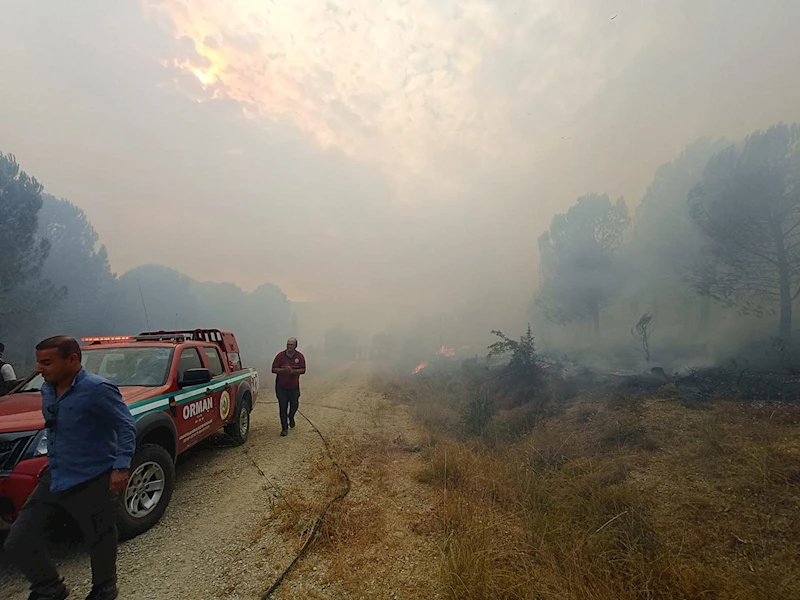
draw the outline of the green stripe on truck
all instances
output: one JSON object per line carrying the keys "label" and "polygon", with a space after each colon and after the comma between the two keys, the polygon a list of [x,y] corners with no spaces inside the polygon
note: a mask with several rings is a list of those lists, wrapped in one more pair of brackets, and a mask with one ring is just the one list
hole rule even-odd
{"label": "green stripe on truck", "polygon": [[243,380],[253,378],[253,373],[249,372],[229,376],[219,380],[213,381],[208,384],[197,386],[176,392],[162,395],[132,403],[129,407],[131,413],[134,417],[139,418],[148,413],[168,407],[170,398],[174,397],[177,405],[184,404],[208,395],[208,390],[215,391],[229,386]]}

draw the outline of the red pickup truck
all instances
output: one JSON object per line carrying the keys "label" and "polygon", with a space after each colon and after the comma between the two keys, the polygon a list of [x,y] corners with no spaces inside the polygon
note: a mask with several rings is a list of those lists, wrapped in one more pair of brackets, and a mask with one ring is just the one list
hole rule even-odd
{"label": "red pickup truck", "polygon": [[[120,496],[118,527],[122,539],[134,537],[152,527],[162,516],[170,500],[175,482],[175,462],[178,456],[203,439],[222,428],[237,446],[247,441],[250,425],[250,413],[255,405],[259,384],[256,369],[243,367],[238,345],[233,333],[216,329],[146,332],[136,336],[83,338],[82,361],[84,368],[117,384],[136,421],[137,449],[132,461],[127,489]],[[0,518],[8,522],[15,520],[23,503],[36,486],[38,475],[47,463],[47,434],[41,409],[41,375],[34,375],[25,380],[8,395],[0,398]]]}

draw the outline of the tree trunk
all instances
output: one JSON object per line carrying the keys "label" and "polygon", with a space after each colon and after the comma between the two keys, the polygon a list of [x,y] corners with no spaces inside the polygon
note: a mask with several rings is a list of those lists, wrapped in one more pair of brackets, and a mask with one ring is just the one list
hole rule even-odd
{"label": "tree trunk", "polygon": [[690,316],[691,312],[691,299],[689,295],[685,295],[683,302],[683,316],[684,320],[683,324],[684,330],[688,331],[692,328]]}
{"label": "tree trunk", "polygon": [[788,269],[788,265],[779,266],[780,300],[780,315],[779,336],[786,344],[791,344],[792,340],[792,307]]}
{"label": "tree trunk", "polygon": [[792,340],[791,319],[792,321],[792,302],[790,285],[789,268],[787,256],[780,224],[775,225],[775,242],[780,294],[780,314],[779,337],[784,343],[791,344]]}
{"label": "tree trunk", "polygon": [[710,324],[711,304],[711,299],[707,296],[701,296],[700,299],[699,332],[703,334],[707,332]]}

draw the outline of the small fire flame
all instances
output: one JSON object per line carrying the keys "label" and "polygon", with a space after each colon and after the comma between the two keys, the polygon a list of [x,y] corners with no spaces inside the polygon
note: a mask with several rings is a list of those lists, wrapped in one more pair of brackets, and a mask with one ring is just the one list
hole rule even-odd
{"label": "small fire flame", "polygon": [[455,350],[454,348],[446,347],[443,345],[439,347],[439,354],[442,356],[449,357],[453,357],[455,354]]}
{"label": "small fire flame", "polygon": [[427,367],[429,365],[425,362],[422,362],[414,369],[413,374],[416,374]]}

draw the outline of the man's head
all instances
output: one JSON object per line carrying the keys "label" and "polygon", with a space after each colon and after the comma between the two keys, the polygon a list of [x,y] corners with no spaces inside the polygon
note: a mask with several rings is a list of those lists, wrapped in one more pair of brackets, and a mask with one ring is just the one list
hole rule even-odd
{"label": "man's head", "polygon": [[287,353],[292,354],[294,353],[297,347],[298,343],[296,338],[292,337],[287,340],[286,349],[287,349]]}
{"label": "man's head", "polygon": [[5,345],[4,344],[0,342],[0,357],[2,357],[5,349]]}
{"label": "man's head", "polygon": [[71,381],[81,369],[81,350],[77,341],[67,336],[55,336],[42,341],[36,347],[37,368],[36,372],[41,374],[46,382],[56,384]]}

